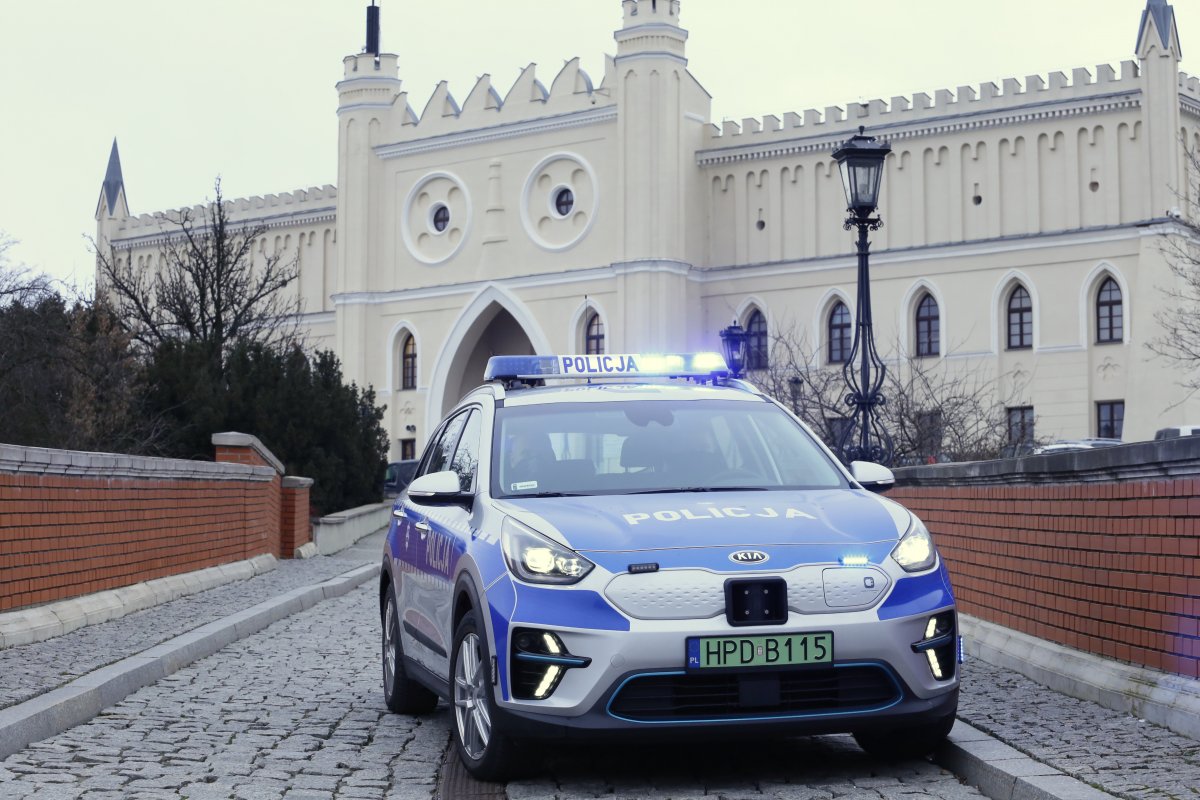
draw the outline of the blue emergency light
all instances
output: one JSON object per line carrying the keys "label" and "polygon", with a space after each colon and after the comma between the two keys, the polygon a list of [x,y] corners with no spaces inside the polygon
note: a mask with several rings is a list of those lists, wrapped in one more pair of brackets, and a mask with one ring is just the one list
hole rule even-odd
{"label": "blue emergency light", "polygon": [[489,359],[484,376],[484,381],[640,378],[702,378],[707,379],[728,377],[729,370],[723,357],[716,353],[698,353],[694,354],[626,354],[531,356],[494,356]]}

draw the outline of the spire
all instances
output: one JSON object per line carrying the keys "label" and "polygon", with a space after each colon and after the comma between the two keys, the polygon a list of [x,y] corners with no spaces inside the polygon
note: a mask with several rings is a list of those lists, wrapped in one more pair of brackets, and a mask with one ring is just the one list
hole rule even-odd
{"label": "spire", "polygon": [[[1146,8],[1143,12],[1139,29],[1136,52],[1139,57],[1145,57],[1148,47],[1158,44],[1164,49],[1173,52],[1178,59],[1182,57],[1181,47],[1173,8],[1167,0],[1147,0]],[[1157,34],[1157,43],[1148,37],[1148,27],[1152,24]]]}
{"label": "spire", "polygon": [[377,56],[381,53],[380,46],[380,8],[376,5],[375,0],[372,0],[371,4],[367,9],[367,18],[366,41],[364,52]]}
{"label": "spire", "polygon": [[119,201],[124,190],[123,178],[119,155],[117,140],[114,138],[105,177],[102,186],[101,209],[109,215],[114,215]]}

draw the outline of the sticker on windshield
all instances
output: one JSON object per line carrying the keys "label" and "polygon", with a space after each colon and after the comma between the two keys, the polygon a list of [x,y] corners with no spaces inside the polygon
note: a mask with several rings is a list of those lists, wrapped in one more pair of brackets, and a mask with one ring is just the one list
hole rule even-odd
{"label": "sticker on windshield", "polygon": [[523,482],[516,482],[511,485],[511,491],[515,492],[536,489],[538,488],[538,481],[525,481]]}

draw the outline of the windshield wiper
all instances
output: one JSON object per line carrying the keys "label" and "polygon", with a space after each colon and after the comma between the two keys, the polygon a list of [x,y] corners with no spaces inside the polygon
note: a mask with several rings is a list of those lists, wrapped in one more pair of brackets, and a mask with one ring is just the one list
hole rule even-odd
{"label": "windshield wiper", "polygon": [[767,487],[755,486],[720,486],[716,487],[688,487],[668,488],[634,491],[625,494],[635,495],[658,494],[677,493],[698,493],[721,492],[744,491],[768,491]]}

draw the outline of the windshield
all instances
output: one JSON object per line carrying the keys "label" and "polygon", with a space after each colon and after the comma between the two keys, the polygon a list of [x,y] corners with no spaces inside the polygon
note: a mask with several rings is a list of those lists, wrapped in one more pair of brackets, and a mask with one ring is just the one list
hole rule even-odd
{"label": "windshield", "polygon": [[492,470],[492,497],[516,497],[690,491],[812,489],[848,486],[841,473],[812,439],[791,417],[770,403],[710,399],[684,402],[648,401],[561,404],[508,407],[497,410]]}

